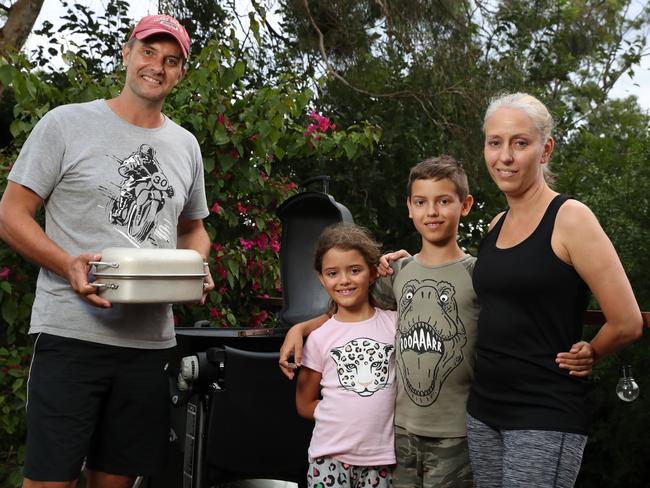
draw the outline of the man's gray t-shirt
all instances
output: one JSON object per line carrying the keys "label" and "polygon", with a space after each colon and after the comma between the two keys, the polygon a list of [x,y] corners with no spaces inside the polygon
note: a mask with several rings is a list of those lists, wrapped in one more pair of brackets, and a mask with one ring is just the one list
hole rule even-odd
{"label": "man's gray t-shirt", "polygon": [[[166,117],[160,128],[148,129],[130,124],[114,113],[103,100],[60,106],[47,113],[32,131],[7,178],[30,189],[45,200],[45,230],[50,239],[72,256],[90,252],[99,253],[108,247],[175,248],[178,219],[201,219],[209,214],[206,202],[202,160],[199,146],[193,135]],[[110,310],[93,307],[78,296],[66,280],[42,267],[39,274],[29,333],[43,332],[55,335],[117,346],[157,349],[175,345],[171,306],[166,304],[135,305],[131,304],[114,304]]]}

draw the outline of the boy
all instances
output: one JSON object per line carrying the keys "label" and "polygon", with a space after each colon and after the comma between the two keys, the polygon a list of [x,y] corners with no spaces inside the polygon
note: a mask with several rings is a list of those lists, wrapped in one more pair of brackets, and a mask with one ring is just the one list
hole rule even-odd
{"label": "boy", "polygon": [[[395,487],[472,487],[472,481],[467,447],[465,405],[473,375],[475,338],[479,306],[473,289],[471,275],[476,260],[462,251],[457,243],[458,221],[469,213],[474,199],[469,193],[466,173],[460,164],[448,155],[422,161],[410,170],[407,203],[409,214],[423,241],[419,254],[393,262],[392,274],[378,281],[371,295],[382,308],[398,309],[398,324],[396,338],[396,362],[399,370],[395,420],[397,465],[393,482]],[[286,358],[295,350],[295,360],[299,365],[302,338],[328,318],[324,315],[293,327],[281,349],[280,363],[288,377],[294,377]]]}

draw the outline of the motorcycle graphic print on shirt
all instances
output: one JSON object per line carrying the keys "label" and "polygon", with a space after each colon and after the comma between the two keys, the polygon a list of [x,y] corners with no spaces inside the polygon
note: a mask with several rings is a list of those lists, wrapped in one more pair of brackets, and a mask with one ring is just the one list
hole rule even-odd
{"label": "motorcycle graphic print on shirt", "polygon": [[110,223],[117,227],[120,232],[132,240],[136,245],[149,240],[155,242],[154,235],[157,226],[163,227],[156,233],[156,237],[168,240],[165,230],[166,225],[161,225],[158,221],[158,215],[165,205],[167,199],[172,198],[175,192],[168,179],[155,156],[155,150],[147,144],[141,144],[138,149],[123,159],[115,157],[118,164],[117,171],[122,178],[117,194],[109,192],[109,201],[106,207]]}
{"label": "motorcycle graphic print on shirt", "polygon": [[[458,312],[458,308],[455,297],[455,288],[450,283],[443,281],[413,279],[404,284],[399,305],[399,325],[396,337],[397,363],[406,393],[415,404],[424,407],[431,405],[437,400],[446,378],[463,360],[463,348],[467,342],[466,330]],[[421,314],[426,309],[426,315]]]}

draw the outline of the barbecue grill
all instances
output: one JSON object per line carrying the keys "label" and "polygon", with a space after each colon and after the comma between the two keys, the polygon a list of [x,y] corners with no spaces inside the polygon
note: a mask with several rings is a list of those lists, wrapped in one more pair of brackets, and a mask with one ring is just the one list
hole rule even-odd
{"label": "barbecue grill", "polygon": [[[276,211],[282,223],[282,235],[280,255],[283,298],[281,307],[275,307],[282,327],[275,329],[232,328],[224,329],[207,328],[198,323],[193,327],[176,329],[178,346],[170,370],[170,383],[172,410],[172,430],[170,434],[170,462],[164,475],[145,480],[143,485],[152,488],[208,488],[248,479],[271,479],[289,481],[306,487],[307,453],[313,423],[298,416],[295,407],[295,383],[286,379],[278,367],[279,349],[289,326],[325,312],[330,300],[313,270],[313,254],[316,241],[323,229],[337,222],[354,222],[350,211],[329,195],[329,176],[318,176],[303,182],[300,193],[286,200]],[[322,183],[322,191],[308,191],[307,186]]]}

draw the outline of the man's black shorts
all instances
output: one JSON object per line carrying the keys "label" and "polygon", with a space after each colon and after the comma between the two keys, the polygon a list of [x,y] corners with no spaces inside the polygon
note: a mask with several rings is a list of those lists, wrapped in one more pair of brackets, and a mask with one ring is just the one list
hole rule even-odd
{"label": "man's black shorts", "polygon": [[37,481],[67,481],[77,479],[84,461],[89,469],[120,475],[134,476],[155,474],[163,468],[166,458],[169,429],[168,379],[164,370],[172,349],[153,350],[119,347],[60,337],[41,333],[36,337],[28,384],[27,409],[27,443],[24,473],[26,478]]}

